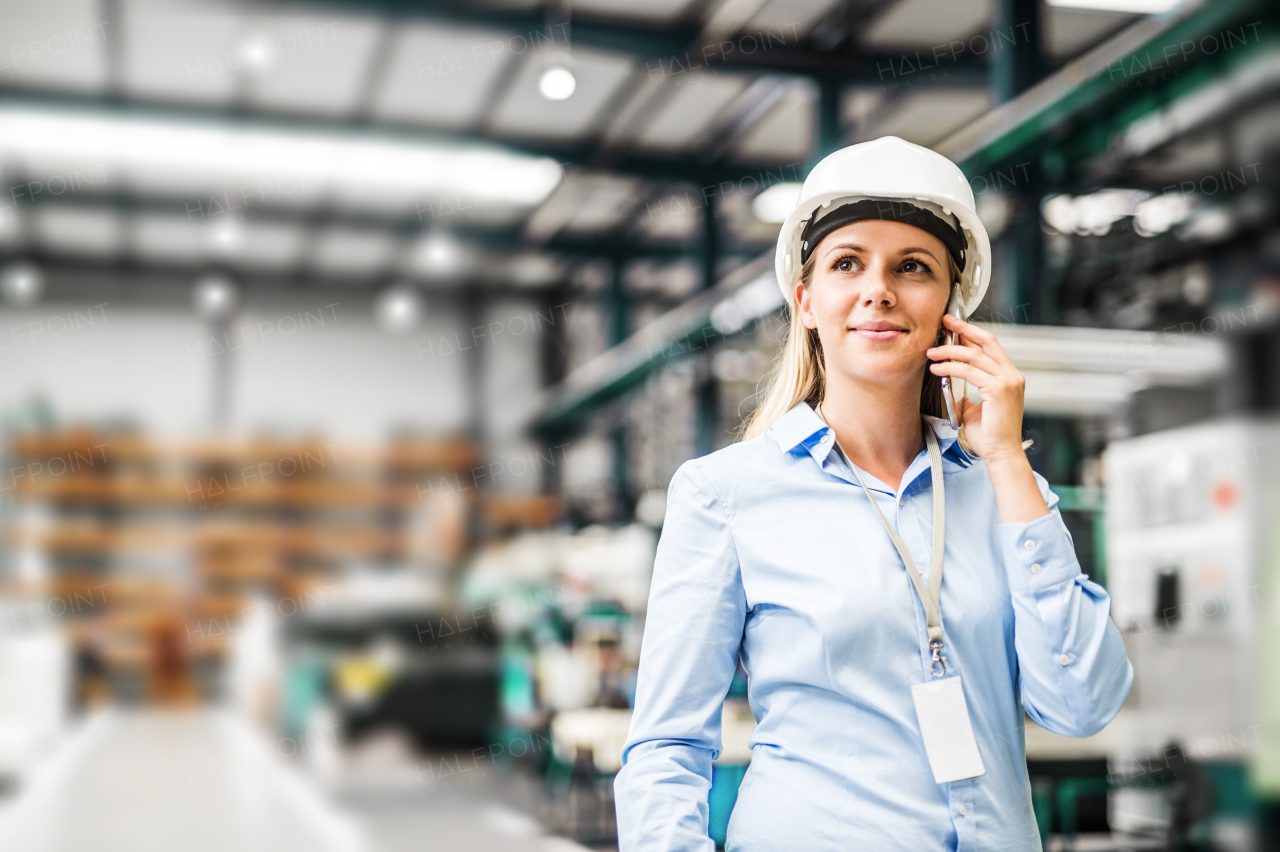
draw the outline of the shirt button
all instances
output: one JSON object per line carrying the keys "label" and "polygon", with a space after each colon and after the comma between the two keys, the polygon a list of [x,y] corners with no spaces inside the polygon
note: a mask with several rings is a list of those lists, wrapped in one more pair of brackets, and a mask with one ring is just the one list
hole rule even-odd
{"label": "shirt button", "polygon": [[1062,654],[1058,659],[1059,663],[1063,666],[1069,665],[1071,661],[1071,657],[1066,654]]}
{"label": "shirt button", "polygon": [[1035,563],[1031,565],[1031,569],[1032,573],[1039,574],[1042,570],[1042,565],[1039,563]]}
{"label": "shirt button", "polygon": [[900,507],[904,505],[904,502],[905,498],[899,498],[898,504]]}
{"label": "shirt button", "polygon": [[958,808],[958,812],[961,817],[965,816],[967,812],[965,804],[960,804]]}
{"label": "shirt button", "polygon": [[1024,548],[1029,551],[1036,549],[1036,542],[1033,540],[1027,540],[1024,544]]}
{"label": "shirt button", "polygon": [[824,434],[820,440],[821,443],[828,443],[832,440],[830,434]]}

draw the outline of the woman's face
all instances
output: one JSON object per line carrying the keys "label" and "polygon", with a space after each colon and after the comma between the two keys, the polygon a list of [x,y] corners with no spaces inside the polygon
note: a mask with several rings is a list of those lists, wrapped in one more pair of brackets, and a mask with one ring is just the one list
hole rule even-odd
{"label": "woman's face", "polygon": [[890,384],[919,379],[927,362],[925,351],[935,344],[950,292],[949,270],[946,249],[941,240],[911,225],[887,220],[868,220],[850,224],[827,235],[816,249],[814,271],[809,286],[797,284],[799,315],[806,327],[818,330],[829,376],[837,373],[857,381]]}

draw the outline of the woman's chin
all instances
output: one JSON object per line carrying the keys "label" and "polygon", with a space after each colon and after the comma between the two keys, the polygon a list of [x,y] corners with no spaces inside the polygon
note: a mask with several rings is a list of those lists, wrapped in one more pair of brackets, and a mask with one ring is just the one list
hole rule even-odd
{"label": "woman's chin", "polygon": [[918,379],[920,368],[920,360],[917,353],[900,353],[868,351],[846,353],[847,357],[839,359],[844,363],[834,365],[838,371],[858,381],[880,384],[914,381]]}

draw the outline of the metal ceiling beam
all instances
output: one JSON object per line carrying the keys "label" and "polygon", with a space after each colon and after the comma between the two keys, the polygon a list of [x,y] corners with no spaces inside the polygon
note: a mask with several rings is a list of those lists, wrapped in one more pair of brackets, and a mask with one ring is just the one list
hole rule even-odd
{"label": "metal ceiling beam", "polygon": [[1107,180],[1142,158],[1160,150],[1174,140],[1213,125],[1223,128],[1245,113],[1250,106],[1262,103],[1280,90],[1280,62],[1277,58],[1277,43],[1273,40],[1253,44],[1232,52],[1170,84],[1166,89],[1139,99],[1127,109],[1110,115],[1109,119],[1092,124],[1088,132],[1066,149],[1092,182]]}
{"label": "metal ceiling beam", "polygon": [[[312,236],[325,227],[376,228],[386,231],[396,238],[411,242],[422,236],[425,229],[416,219],[391,219],[363,216],[344,216],[328,211],[321,217],[308,209],[284,215],[286,211],[272,211],[272,216],[257,218],[254,222],[295,225]],[[137,197],[120,193],[74,194],[67,192],[58,201],[70,200],[79,208],[99,208],[128,215],[159,214],[201,222],[219,221],[216,216],[171,200]],[[586,260],[602,257],[618,249],[619,241],[616,232],[591,236],[557,235],[539,247],[558,257],[570,260]],[[523,245],[521,221],[504,227],[483,229],[458,224],[449,228],[464,242],[480,251],[497,252],[520,249]],[[687,240],[651,243],[627,242],[627,253],[629,258],[673,261],[685,258],[696,261],[700,256],[700,248],[696,235],[691,235]],[[57,260],[56,255],[49,254],[32,241],[22,245],[8,245],[0,256],[19,255]],[[32,201],[24,196],[16,205],[24,218],[50,203],[42,200]],[[107,259],[108,263],[128,262],[141,268],[167,268],[170,263],[141,260],[121,260],[123,256]],[[219,260],[216,264],[239,268],[234,261]],[[192,266],[203,265],[204,261],[193,261]]]}
{"label": "metal ceiling beam", "polygon": [[762,77],[754,82],[731,106],[731,112],[709,129],[689,147],[700,152],[694,158],[706,162],[714,162],[731,150],[733,143],[767,115],[788,95],[796,96],[793,86],[785,80],[774,77]]}
{"label": "metal ceiling beam", "polygon": [[954,133],[934,148],[958,163],[970,176],[998,167],[1033,148],[1074,121],[1091,122],[1104,111],[1101,106],[1117,97],[1125,80],[1133,76],[1128,69],[1142,69],[1136,75],[1148,73],[1153,62],[1159,65],[1169,48],[1176,60],[1182,43],[1198,39],[1237,22],[1251,13],[1261,14],[1265,4],[1259,0],[1202,0],[1141,20],[1074,61],[1019,96]]}
{"label": "metal ceiling beam", "polygon": [[[23,255],[39,266],[47,282],[41,304],[108,299],[113,307],[133,295],[148,303],[190,306],[190,286],[200,274],[214,268],[226,271],[248,292],[257,294],[286,293],[313,295],[328,302],[337,301],[358,303],[370,301],[390,281],[401,281],[404,277],[383,273],[375,277],[327,275],[308,268],[284,270],[242,269],[224,264],[195,265],[178,263],[147,263],[124,257],[110,259],[51,256],[37,252]],[[429,300],[450,302],[475,297],[539,299],[558,288],[555,283],[533,287],[492,280],[476,281],[473,286],[459,287],[455,281],[417,281],[422,292]]]}
{"label": "metal ceiling beam", "polygon": [[713,315],[719,306],[727,303],[759,276],[770,273],[773,258],[771,252],[754,260],[725,277],[717,286],[699,294],[640,329],[627,339],[576,370],[545,393],[532,426],[535,431],[546,434],[556,434],[571,430],[592,412],[623,395],[669,364],[696,352],[704,352],[735,333],[726,330],[723,321],[718,328]]}
{"label": "metal ceiling beam", "polygon": [[[578,14],[569,23],[570,40],[573,46],[631,55],[655,75],[703,67],[731,71],[765,71],[818,77],[829,76],[845,77],[850,83],[886,84],[901,74],[888,71],[892,63],[919,65],[917,51],[862,50],[848,39],[831,50],[813,49],[807,36],[793,26],[761,34],[738,35],[738,28],[710,39],[697,17],[681,17],[670,21],[610,20]],[[414,3],[409,0],[368,0],[356,4],[345,0],[330,0],[323,5],[391,15],[401,23],[453,25],[505,31],[509,36],[560,38],[550,29],[546,13],[459,2]],[[947,69],[971,70],[987,66],[984,56],[948,63]],[[919,52],[927,62],[927,49]]]}

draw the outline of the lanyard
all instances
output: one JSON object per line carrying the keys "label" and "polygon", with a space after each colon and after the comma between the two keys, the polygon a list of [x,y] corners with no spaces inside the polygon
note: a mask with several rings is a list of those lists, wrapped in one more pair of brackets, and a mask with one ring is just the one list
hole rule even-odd
{"label": "lanyard", "polygon": [[[946,657],[941,655],[943,644],[940,614],[940,599],[945,541],[945,499],[941,455],[936,437],[929,423],[921,418],[930,460],[931,478],[933,489],[933,541],[930,580],[927,588],[902,539],[885,517],[854,464],[836,439],[836,448],[855,476],[883,524],[909,573],[926,613],[931,656],[931,673],[937,679],[946,674]],[[818,414],[822,417],[820,404]]]}

